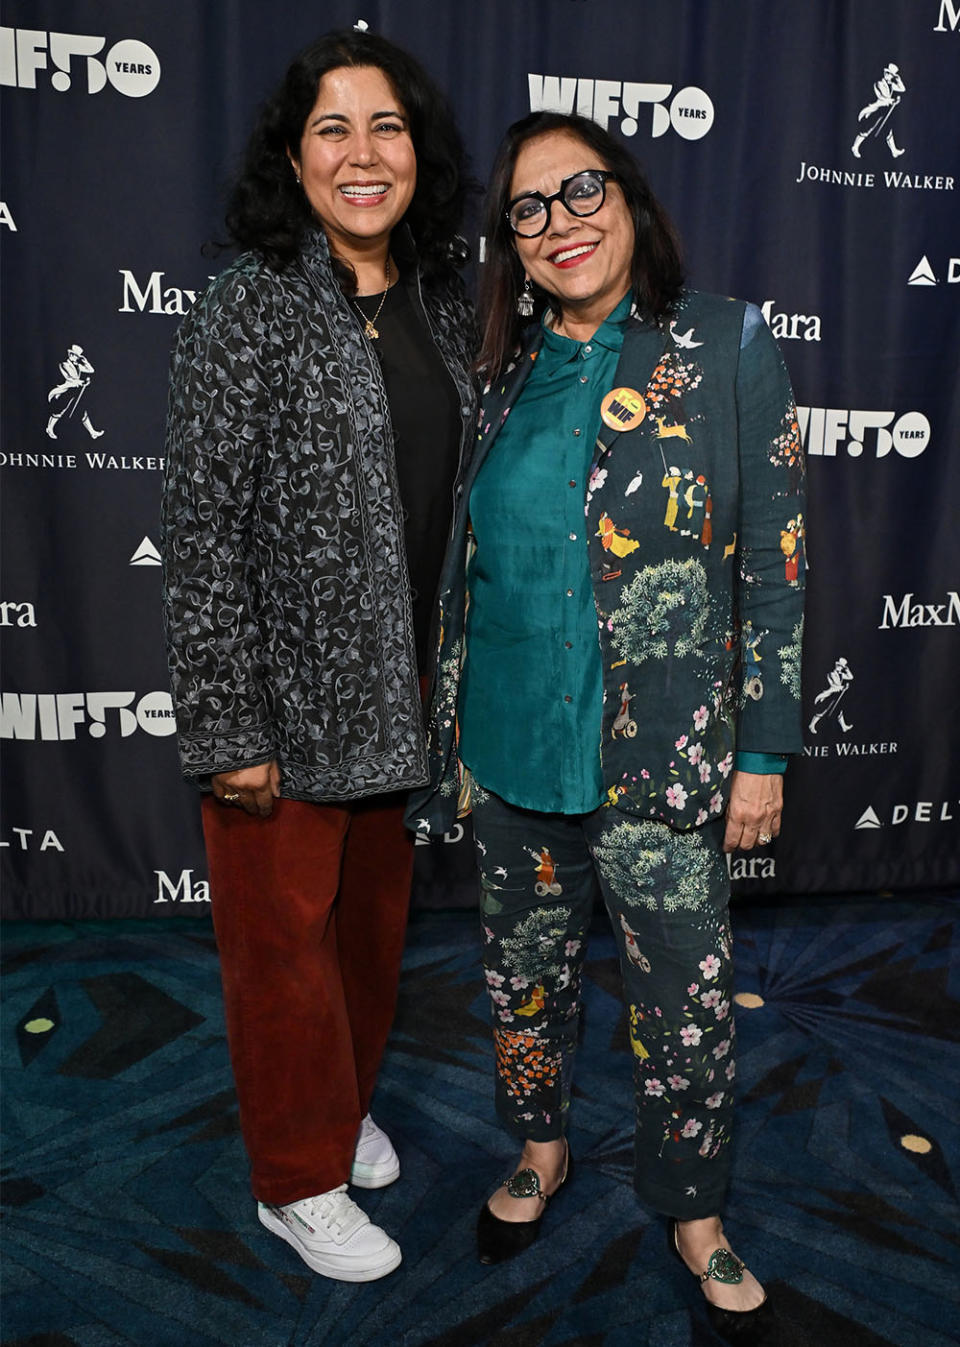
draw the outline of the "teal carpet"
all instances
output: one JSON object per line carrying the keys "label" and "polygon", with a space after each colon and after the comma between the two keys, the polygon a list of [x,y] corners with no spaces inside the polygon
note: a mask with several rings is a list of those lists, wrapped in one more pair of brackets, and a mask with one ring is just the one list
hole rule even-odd
{"label": "teal carpet", "polygon": [[[548,1211],[541,1240],[521,1258],[499,1268],[481,1268],[472,1251],[476,1210],[514,1160],[512,1144],[496,1125],[491,1099],[492,1056],[471,915],[418,915],[410,928],[401,1003],[374,1111],[395,1141],[404,1169],[397,1185],[361,1198],[368,1212],[401,1241],[405,1263],[384,1282],[355,1286],[314,1278],[288,1247],[260,1227],[248,1191],[225,1043],[211,926],[202,920],[7,925],[3,945],[3,1347],[361,1347],[705,1347],[716,1340],[699,1308],[697,1286],[666,1254],[663,1225],[639,1208],[630,1186],[632,1089],[626,1023],[619,1003],[613,941],[598,923],[587,964],[585,1022],[571,1130],[577,1179]],[[725,1218],[733,1243],[772,1292],[784,1347],[948,1347],[960,1341],[960,1228],[957,1084],[960,1079],[960,948],[956,894],[901,898],[785,900],[736,908],[741,1104],[733,1187]]]}

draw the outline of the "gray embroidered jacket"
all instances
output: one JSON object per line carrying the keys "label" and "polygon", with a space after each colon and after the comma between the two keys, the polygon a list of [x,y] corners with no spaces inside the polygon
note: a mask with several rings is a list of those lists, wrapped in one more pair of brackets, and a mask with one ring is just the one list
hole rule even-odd
{"label": "gray embroidered jacket", "polygon": [[[332,271],[325,235],[316,229],[297,260],[278,275],[253,253],[241,255],[201,296],[179,330],[172,361],[162,518],[166,632],[183,772],[206,787],[208,775],[278,759],[284,796],[313,802],[351,799],[421,784],[427,779],[426,753],[392,431],[380,365]],[[477,411],[470,365],[474,318],[457,282],[428,288],[411,268],[413,291],[461,397],[462,447],[471,441]]]}

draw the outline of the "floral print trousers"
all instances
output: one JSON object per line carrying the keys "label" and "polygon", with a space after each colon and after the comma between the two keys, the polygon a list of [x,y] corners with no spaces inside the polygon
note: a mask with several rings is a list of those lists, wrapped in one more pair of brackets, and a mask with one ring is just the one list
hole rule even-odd
{"label": "floral print trousers", "polygon": [[608,806],[585,815],[544,814],[514,806],[475,785],[473,824],[480,878],[485,973],[493,1010],[498,1114],[517,1137],[545,1142],[563,1135],[568,1118],[586,942],[596,898],[603,898],[617,940],[634,1067],[636,1108],[634,1184],[639,1196],[650,1208],[686,1221],[720,1213],[727,1184],[735,1066],[728,872],[722,852],[723,819],[682,834],[659,822],[633,819]]}

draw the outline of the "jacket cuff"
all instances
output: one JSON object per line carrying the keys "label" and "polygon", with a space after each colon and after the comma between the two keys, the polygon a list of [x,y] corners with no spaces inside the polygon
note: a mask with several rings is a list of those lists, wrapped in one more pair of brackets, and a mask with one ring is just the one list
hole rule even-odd
{"label": "jacket cuff", "polygon": [[744,751],[737,751],[735,763],[736,770],[752,774],[782,774],[786,771],[787,761],[786,755],[768,753]]}
{"label": "jacket cuff", "polygon": [[218,733],[214,735],[183,732],[179,735],[179,749],[182,772],[187,777],[205,777],[215,774],[260,765],[270,761],[277,756],[269,724]]}

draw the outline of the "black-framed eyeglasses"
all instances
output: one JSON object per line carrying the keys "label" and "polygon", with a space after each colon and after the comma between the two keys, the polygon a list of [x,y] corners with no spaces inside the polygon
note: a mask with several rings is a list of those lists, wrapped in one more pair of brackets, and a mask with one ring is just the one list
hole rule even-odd
{"label": "black-framed eyeglasses", "polygon": [[559,200],[569,213],[578,217],[587,217],[599,211],[605,200],[607,181],[618,181],[618,175],[611,171],[590,169],[578,172],[564,179],[556,193],[546,196],[538,192],[530,192],[514,198],[508,205],[505,214],[512,231],[523,237],[537,237],[547,229],[553,203]]}

